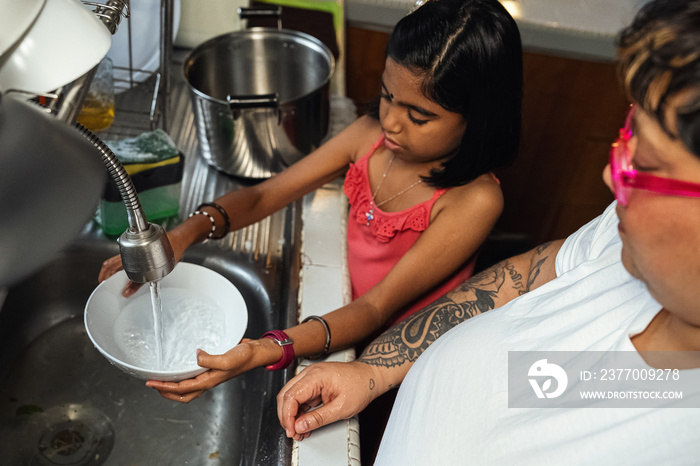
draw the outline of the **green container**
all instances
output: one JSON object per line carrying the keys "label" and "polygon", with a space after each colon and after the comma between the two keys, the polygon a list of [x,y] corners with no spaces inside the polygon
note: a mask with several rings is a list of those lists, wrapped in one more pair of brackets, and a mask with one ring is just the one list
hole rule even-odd
{"label": "green container", "polygon": [[[180,190],[184,164],[184,157],[175,146],[169,136],[163,130],[156,130],[136,137],[115,142],[106,142],[121,162],[134,183],[143,210],[148,220],[152,222],[177,215],[179,210]],[[114,182],[110,178],[106,184],[96,217],[96,221],[107,235],[117,236],[123,233],[129,226],[124,203]]]}

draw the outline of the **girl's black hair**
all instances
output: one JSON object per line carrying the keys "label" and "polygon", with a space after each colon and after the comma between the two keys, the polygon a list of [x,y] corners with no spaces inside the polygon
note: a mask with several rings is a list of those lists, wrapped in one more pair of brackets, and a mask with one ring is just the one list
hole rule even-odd
{"label": "girl's black hair", "polygon": [[[654,116],[666,133],[673,139],[679,138],[689,151],[700,157],[700,0],[655,0],[644,5],[631,24],[621,32],[618,41],[618,53],[620,74],[628,97],[643,107],[649,114]],[[669,99],[682,91],[690,91],[684,102],[676,108],[676,134],[669,128],[666,119],[666,106]]]}
{"label": "girl's black hair", "polygon": [[467,120],[466,129],[456,155],[443,163],[441,168],[432,170],[426,181],[436,187],[450,187],[466,184],[481,175],[511,163],[517,153],[520,135],[522,94],[522,49],[519,31],[513,18],[497,0],[428,0],[425,4],[402,19],[395,27],[387,45],[386,56],[422,77],[424,94],[447,110],[461,114]]}

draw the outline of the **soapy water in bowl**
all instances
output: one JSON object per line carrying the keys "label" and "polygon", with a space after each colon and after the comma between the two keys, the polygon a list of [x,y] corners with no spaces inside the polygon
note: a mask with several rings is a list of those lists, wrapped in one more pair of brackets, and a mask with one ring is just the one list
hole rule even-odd
{"label": "soapy water in bowl", "polygon": [[152,298],[150,293],[134,297],[118,316],[113,327],[115,341],[124,355],[126,363],[149,370],[176,371],[196,367],[196,352],[198,348],[210,352],[216,352],[224,336],[224,313],[215,301],[208,297],[195,294],[190,290],[178,288],[164,288],[160,294],[162,305],[162,319],[160,331],[162,339],[162,361],[159,361],[158,340],[156,336]]}

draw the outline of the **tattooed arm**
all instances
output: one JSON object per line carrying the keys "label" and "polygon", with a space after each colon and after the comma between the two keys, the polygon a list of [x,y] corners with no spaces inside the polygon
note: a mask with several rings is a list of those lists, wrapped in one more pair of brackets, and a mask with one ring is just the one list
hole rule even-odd
{"label": "tattooed arm", "polygon": [[[303,371],[286,385],[277,397],[279,418],[288,435],[298,440],[306,437],[311,430],[335,421],[348,418],[363,410],[372,400],[390,389],[399,385],[414,362],[436,339],[460,323],[476,315],[499,307],[555,278],[554,262],[563,240],[545,244],[526,253],[501,262],[476,275],[433,303],[386,331],[369,345],[358,360],[352,363],[329,363],[313,365]],[[325,406],[307,413],[308,408],[321,403]]]}
{"label": "tattooed arm", "polygon": [[367,347],[358,361],[375,366],[392,367],[408,365],[405,370],[439,337],[458,324],[476,315],[501,306],[515,298],[555,278],[554,260],[563,240],[545,244],[526,253],[503,261],[476,275],[425,308],[386,331]]}

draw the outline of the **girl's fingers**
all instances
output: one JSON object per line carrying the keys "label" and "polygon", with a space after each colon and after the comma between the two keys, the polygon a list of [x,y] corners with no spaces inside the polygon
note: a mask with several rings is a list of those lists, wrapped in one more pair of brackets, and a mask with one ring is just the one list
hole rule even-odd
{"label": "girl's fingers", "polygon": [[207,381],[211,378],[211,372],[207,371],[194,378],[185,380],[178,382],[167,382],[155,380],[150,380],[146,382],[146,386],[156,389],[161,392],[168,392],[179,396],[188,394],[196,391],[200,391],[202,392],[211,387],[207,385]]}
{"label": "girl's fingers", "polygon": [[197,362],[200,367],[204,367],[210,369],[217,369],[223,371],[231,371],[237,369],[242,371],[253,355],[253,349],[246,343],[252,340],[247,339],[243,339],[239,344],[222,355],[212,355],[201,349],[197,349]]}
{"label": "girl's fingers", "polygon": [[110,258],[104,261],[98,276],[98,281],[101,282],[105,280],[114,274],[122,269],[121,256],[117,255]]}
{"label": "girl's fingers", "polygon": [[205,367],[211,369],[218,369],[223,370],[221,366],[222,366],[221,355],[211,355],[203,350],[199,349],[197,351],[197,364],[201,367]]}
{"label": "girl's fingers", "polygon": [[[110,258],[104,261],[98,276],[98,282],[102,282],[123,269],[122,265],[121,256],[117,255]],[[143,285],[132,281],[128,281],[122,291],[122,295],[125,297],[130,297]]]}
{"label": "girl's fingers", "polygon": [[139,290],[143,284],[134,282],[130,280],[129,280],[127,284],[122,291],[122,295],[125,297],[129,297],[131,296]]}
{"label": "girl's fingers", "polygon": [[182,395],[178,395],[174,393],[159,391],[159,392],[162,397],[170,400],[184,403],[188,403],[202,395],[206,390],[201,390],[193,392]]}
{"label": "girl's fingers", "polygon": [[188,393],[190,390],[183,383],[165,382],[149,380],[145,383],[149,388],[153,388],[162,393],[171,393],[179,396]]}

